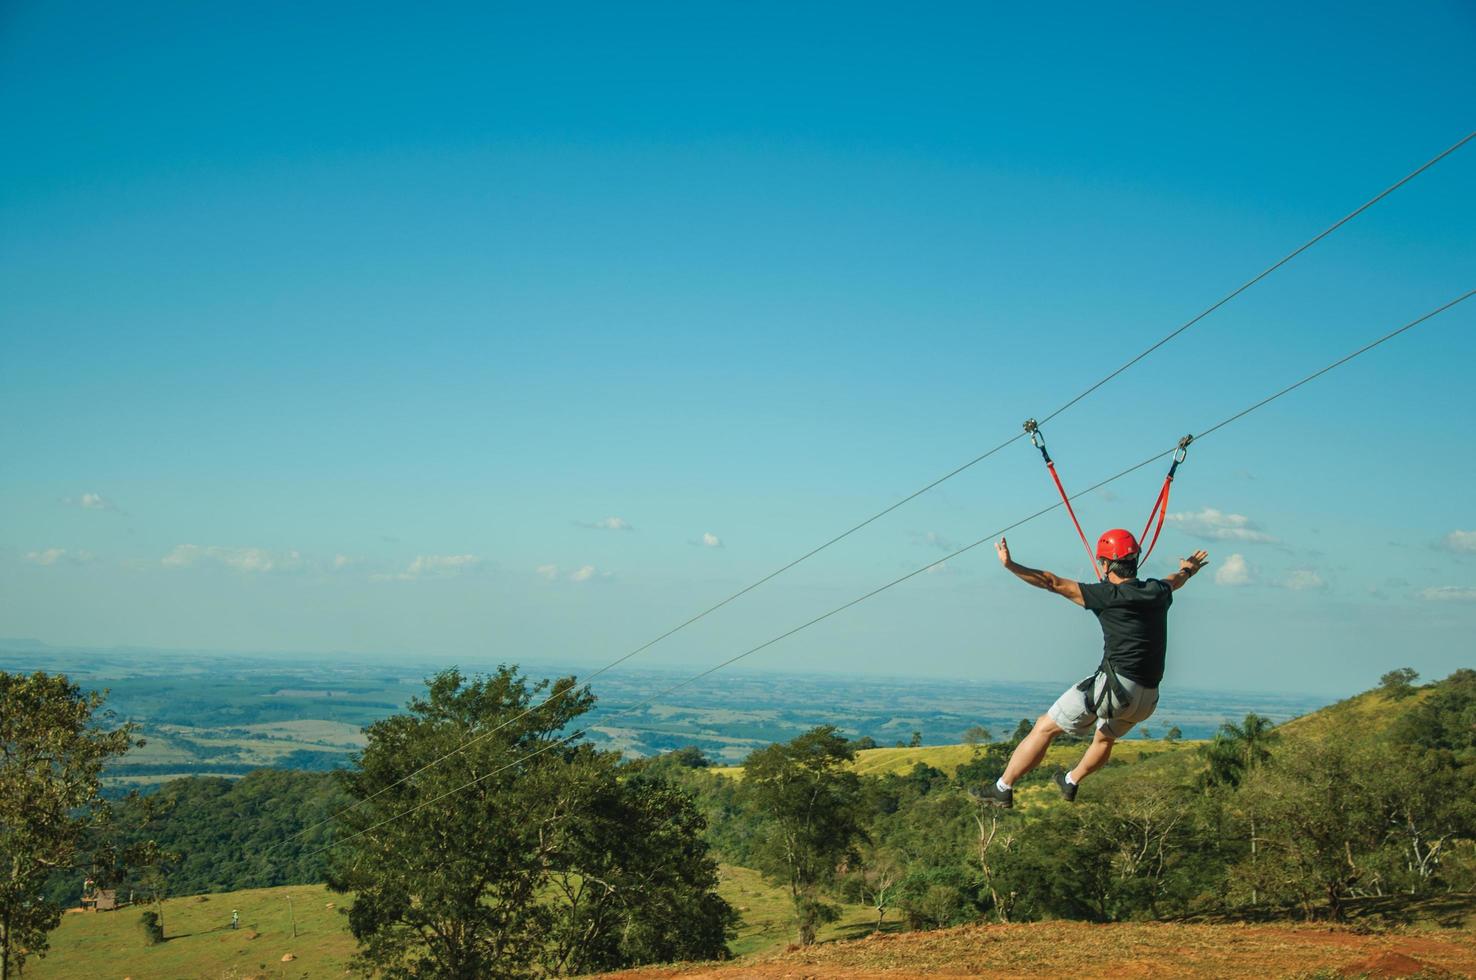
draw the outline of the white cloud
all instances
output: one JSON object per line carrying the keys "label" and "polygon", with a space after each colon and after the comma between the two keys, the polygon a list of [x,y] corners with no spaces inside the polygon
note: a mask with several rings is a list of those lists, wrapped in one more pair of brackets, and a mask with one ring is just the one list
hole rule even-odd
{"label": "white cloud", "polygon": [[1476,531],[1453,530],[1442,539],[1441,546],[1446,550],[1459,553],[1476,553]]}
{"label": "white cloud", "polygon": [[64,504],[80,507],[86,509],[109,511],[115,511],[119,510],[114,502],[97,493],[88,492],[76,497],[65,497],[61,499]]}
{"label": "white cloud", "polygon": [[925,574],[932,575],[947,575],[952,574],[953,569],[945,558],[945,560],[937,562],[929,566],[925,570]]}
{"label": "white cloud", "polygon": [[1448,586],[1428,587],[1418,593],[1419,597],[1428,601],[1476,602],[1476,587],[1446,585]]}
{"label": "white cloud", "polygon": [[723,547],[723,541],[717,536],[710,532],[704,532],[700,542],[704,547],[713,548],[719,548]]}
{"label": "white cloud", "polygon": [[1259,525],[1244,515],[1224,512],[1209,506],[1197,512],[1169,513],[1167,520],[1189,535],[1209,540],[1232,540],[1257,543],[1275,543],[1276,538],[1260,529]]}
{"label": "white cloud", "polygon": [[458,555],[421,555],[412,560],[403,571],[391,576],[379,575],[374,578],[381,581],[391,579],[402,581],[410,581],[431,578],[450,578],[476,568],[483,562],[479,556],[469,554]]}
{"label": "white cloud", "polygon": [[342,554],[336,554],[332,561],[332,566],[335,571],[340,571],[349,567],[356,563],[354,559]]}
{"label": "white cloud", "polygon": [[576,522],[579,526],[592,529],[627,531],[634,529],[632,524],[623,518],[616,516],[610,516],[593,522]]}
{"label": "white cloud", "polygon": [[304,566],[305,562],[299,551],[276,552],[259,548],[236,548],[217,546],[201,546],[193,544],[183,544],[176,547],[161,559],[161,565],[172,568],[185,568],[200,565],[217,565],[245,573],[267,573],[297,570]]}
{"label": "white cloud", "polygon": [[1255,571],[1241,554],[1237,553],[1228,556],[1215,572],[1214,579],[1217,584],[1225,586],[1240,586],[1250,584],[1255,580]]}
{"label": "white cloud", "polygon": [[42,550],[29,552],[24,556],[25,560],[39,565],[50,566],[61,564],[69,564],[74,565],[90,563],[94,557],[90,552],[83,550],[76,551],[60,548],[48,548]]}
{"label": "white cloud", "polygon": [[957,550],[955,543],[934,531],[925,532],[911,532],[915,543],[947,553],[951,553]]}
{"label": "white cloud", "polygon": [[612,573],[599,570],[595,565],[585,564],[576,569],[562,574],[559,566],[552,564],[545,564],[536,567],[535,571],[539,576],[551,582],[561,579],[573,583],[581,583],[607,580],[613,577]]}
{"label": "white cloud", "polygon": [[1291,590],[1300,591],[1319,589],[1324,588],[1326,583],[1318,572],[1312,569],[1296,569],[1291,571],[1283,581],[1284,587]]}

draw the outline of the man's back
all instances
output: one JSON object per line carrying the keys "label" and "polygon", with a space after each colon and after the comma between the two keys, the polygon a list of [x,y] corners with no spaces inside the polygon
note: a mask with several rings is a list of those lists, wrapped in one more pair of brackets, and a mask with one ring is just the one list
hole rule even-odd
{"label": "man's back", "polygon": [[1171,584],[1157,579],[1134,580],[1117,582],[1080,583],[1083,606],[1097,616],[1104,635],[1104,657],[1117,672],[1145,687],[1157,688],[1164,673],[1167,634],[1166,619],[1173,597]]}

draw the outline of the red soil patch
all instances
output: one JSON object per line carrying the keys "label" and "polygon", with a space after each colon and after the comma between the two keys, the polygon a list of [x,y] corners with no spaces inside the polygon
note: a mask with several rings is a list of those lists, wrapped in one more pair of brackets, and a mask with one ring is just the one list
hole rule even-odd
{"label": "red soil patch", "polygon": [[1451,929],[1415,935],[1357,933],[1339,928],[1154,923],[1102,925],[1065,922],[1048,922],[1017,925],[978,925],[823,944],[791,952],[763,954],[735,962],[641,969],[608,975],[606,980],[738,980],[743,977],[758,980],[897,980],[914,977],[976,977],[1025,978],[1048,977],[1242,978],[1253,980],[1326,970],[1383,977],[1411,976],[1422,971],[1476,976],[1476,933]]}
{"label": "red soil patch", "polygon": [[1429,967],[1419,960],[1399,952],[1386,952],[1375,955],[1340,968],[1338,972],[1346,976],[1364,976],[1380,978],[1407,977],[1424,972]]}

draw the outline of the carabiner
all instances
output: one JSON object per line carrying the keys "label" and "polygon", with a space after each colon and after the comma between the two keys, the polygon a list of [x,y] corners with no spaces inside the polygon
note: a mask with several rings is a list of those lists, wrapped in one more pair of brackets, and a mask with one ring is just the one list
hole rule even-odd
{"label": "carabiner", "polygon": [[1187,456],[1187,449],[1195,437],[1191,434],[1185,434],[1179,441],[1175,451],[1174,460],[1175,464],[1182,463]]}

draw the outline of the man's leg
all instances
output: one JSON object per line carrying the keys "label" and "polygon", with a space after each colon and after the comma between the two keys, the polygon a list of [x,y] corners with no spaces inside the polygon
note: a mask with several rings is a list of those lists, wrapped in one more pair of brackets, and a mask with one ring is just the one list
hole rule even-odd
{"label": "man's leg", "polygon": [[1093,740],[1075,769],[1068,774],[1071,781],[1078,784],[1087,776],[1103,767],[1109,759],[1115,739],[1105,728],[1098,728],[1095,733]]}
{"label": "man's leg", "polygon": [[1008,786],[1012,785],[1040,764],[1053,740],[1065,730],[1048,716],[1044,714],[1038,718],[1032,731],[1021,741],[1012,755],[1001,781]]}

